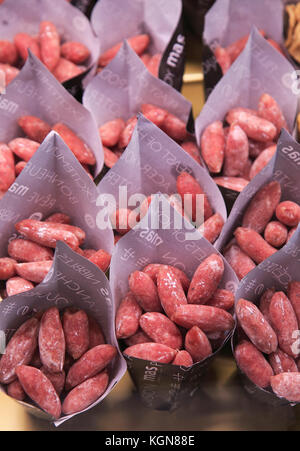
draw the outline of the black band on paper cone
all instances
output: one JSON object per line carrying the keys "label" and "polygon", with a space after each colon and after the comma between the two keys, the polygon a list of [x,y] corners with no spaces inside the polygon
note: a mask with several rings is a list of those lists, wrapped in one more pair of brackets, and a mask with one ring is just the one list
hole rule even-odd
{"label": "black band on paper cone", "polygon": [[71,3],[72,5],[76,7],[81,11],[89,18],[94,7],[97,2],[97,0],[72,0]]}
{"label": "black band on paper cone", "polygon": [[218,187],[224,199],[228,214],[229,215],[232,209],[234,204],[238,197],[240,193],[240,192],[232,190],[228,188],[223,187],[218,185]]}
{"label": "black band on paper cone", "polygon": [[183,19],[183,12],[173,35],[163,55],[159,70],[159,78],[167,83],[176,89],[176,90],[181,91],[182,86],[183,82],[183,77],[185,68],[186,52],[186,38],[184,30]]}
{"label": "black band on paper cone", "polygon": [[202,36],[204,28],[204,19],[207,12],[212,7],[216,0],[183,0],[184,14],[189,26],[193,33],[200,37],[202,40]]}
{"label": "black band on paper cone", "polygon": [[136,387],[142,402],[146,407],[154,410],[165,411],[174,411],[195,394],[197,390],[201,388],[201,381],[209,367],[219,353],[230,340],[232,336],[232,332],[230,332],[221,346],[216,349],[213,354],[203,361],[188,368],[169,364],[165,364],[138,359],[124,355],[130,375]]}
{"label": "black band on paper cone", "polygon": [[76,77],[71,78],[73,79],[68,80],[62,84],[67,91],[77,100],[81,103],[82,103],[82,99],[84,90],[83,87],[82,83],[84,79],[88,74],[90,72],[91,68],[89,68],[89,69],[80,74]]}

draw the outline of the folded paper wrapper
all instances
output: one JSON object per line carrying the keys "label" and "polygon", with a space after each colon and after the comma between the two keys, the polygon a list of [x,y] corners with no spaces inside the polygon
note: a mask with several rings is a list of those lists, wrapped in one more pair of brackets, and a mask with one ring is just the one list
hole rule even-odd
{"label": "folded paper wrapper", "polygon": [[143,104],[152,104],[167,110],[187,123],[191,114],[192,104],[173,88],[157,78],[150,74],[141,60],[132,49],[126,40],[117,55],[88,85],[85,90],[83,97],[83,104],[93,115],[99,127],[105,123],[117,118],[122,118],[126,121],[135,115],[140,111]]}

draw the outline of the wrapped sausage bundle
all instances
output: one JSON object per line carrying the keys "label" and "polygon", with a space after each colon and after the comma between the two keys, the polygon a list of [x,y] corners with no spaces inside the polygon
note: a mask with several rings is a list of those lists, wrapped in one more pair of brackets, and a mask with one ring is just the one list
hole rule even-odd
{"label": "wrapped sausage bundle", "polygon": [[284,130],[279,140],[276,154],[268,165],[254,179],[239,196],[234,205],[228,220],[223,230],[219,240],[216,244],[236,272],[240,280],[244,277],[259,264],[274,254],[290,240],[300,221],[300,200],[299,165],[300,145]]}
{"label": "wrapped sausage bundle", "polygon": [[[281,0],[267,1],[253,0],[250,2],[246,0],[217,0],[205,17],[205,26],[203,36],[204,41],[203,60],[203,64],[205,80],[206,96],[208,97],[221,78],[235,61],[246,46],[251,30],[253,26],[257,27],[268,42],[271,45],[279,52],[284,53],[283,30],[283,3]],[[269,20],[271,15],[272,20]]]}
{"label": "wrapped sausage bundle", "polygon": [[176,89],[181,89],[185,63],[185,39],[182,20],[182,2],[178,0],[142,0],[137,2],[133,0],[101,0],[96,5],[92,13],[91,20],[92,25],[99,39],[100,49],[99,70],[104,67],[115,57],[121,46],[124,39],[128,39],[128,43],[141,58],[151,73],[165,81]]}
{"label": "wrapped sausage bundle", "polygon": [[1,236],[0,253],[0,278],[6,285],[6,290],[2,297],[9,296],[29,290],[42,281],[50,269],[53,259],[53,253],[58,241],[62,240],[74,251],[85,257],[105,271],[109,265],[114,243],[112,230],[108,223],[106,228],[99,229],[97,222],[98,209],[96,208],[98,193],[95,185],[62,140],[56,133],[52,132],[45,140],[0,202],[0,232]]}
{"label": "wrapped sausage bundle", "polygon": [[6,0],[0,7],[0,14],[3,19],[0,32],[0,68],[6,73],[8,83],[13,76],[24,64],[27,59],[29,50],[38,57],[57,79],[61,83],[76,97],[80,98],[82,94],[82,83],[89,73],[94,70],[99,54],[97,40],[88,19],[76,8],[64,1],[54,2],[50,0],[21,0],[17,2],[13,0]]}
{"label": "wrapped sausage bundle", "polygon": [[[80,98],[82,94],[82,83],[89,73],[94,71],[99,54],[97,41],[89,21],[82,12],[65,1],[60,1],[55,3],[50,0],[21,0],[17,2],[10,0],[6,0],[0,7],[0,13],[3,18],[0,34],[0,68],[5,73],[7,85],[27,60],[29,50],[37,56],[53,74],[60,83],[64,83],[65,87],[76,97]],[[23,11],[20,16],[20,7]]]}
{"label": "wrapped sausage bundle", "polygon": [[236,293],[236,313],[238,325],[232,340],[232,347],[246,390],[253,396],[274,406],[288,405],[294,406],[300,402],[299,383],[300,376],[299,369],[300,341],[299,320],[299,292],[300,288],[299,275],[299,236],[300,228],[282,249],[262,263],[243,279]]}
{"label": "wrapped sausage bundle", "polygon": [[141,111],[146,117],[158,126],[177,142],[200,164],[201,162],[198,149],[195,143],[194,136],[189,133],[193,128],[191,117],[192,104],[173,88],[162,81],[152,76],[126,41],[118,54],[89,84],[84,92],[83,103],[86,108],[91,111],[97,123],[104,150],[106,167],[112,168],[130,142],[137,119],[136,115]]}
{"label": "wrapped sausage bundle", "polygon": [[233,271],[211,244],[203,238],[173,208],[163,195],[157,195],[153,200],[147,215],[139,225],[128,233],[117,245],[112,260],[110,277],[114,303],[117,310],[116,323],[117,337],[123,340],[124,353],[130,373],[143,401],[148,407],[158,410],[173,410],[192,395],[201,385],[201,377],[208,365],[230,337],[234,322],[231,314],[234,302],[234,293],[237,286],[237,279]]}
{"label": "wrapped sausage bundle", "polygon": [[[151,196],[159,192],[169,195],[174,203],[174,207],[183,213],[187,220],[191,221],[210,242],[214,243],[218,237],[227,218],[226,207],[222,196],[218,188],[205,169],[201,166],[159,128],[142,115],[140,115],[130,143],[120,159],[100,182],[97,189],[101,197],[105,199],[110,195],[117,201],[115,206],[117,212],[112,210],[111,215],[117,234],[117,238],[126,233],[135,226],[134,215],[137,221],[141,220],[145,215],[151,202]],[[121,190],[125,190],[128,201],[125,206],[121,199]],[[122,216],[126,218],[124,231],[120,226]],[[191,208],[188,202],[188,195],[193,196]],[[113,220],[115,215],[119,220]],[[128,224],[130,219],[134,224]]]}
{"label": "wrapped sausage bundle", "polygon": [[50,272],[44,282],[31,291],[7,299],[0,304],[0,328],[6,339],[5,353],[0,360],[0,371],[1,389],[20,402],[28,412],[50,422],[57,426],[99,404],[111,391],[123,376],[126,370],[126,364],[119,350],[115,334],[114,321],[115,310],[113,305],[109,283],[103,272],[90,262],[74,252],[65,244],[61,242],[57,245],[55,258]]}
{"label": "wrapped sausage bundle", "polygon": [[282,128],[293,131],[297,108],[297,97],[293,91],[291,82],[294,70],[290,63],[285,59],[261,37],[257,30],[253,29],[251,36],[243,52],[215,88],[196,121],[196,137],[203,158],[216,183],[221,187],[230,209],[237,196],[270,160],[276,151],[276,143]]}
{"label": "wrapped sausage bundle", "polygon": [[73,153],[87,171],[95,176],[102,170],[104,160],[103,151],[95,121],[90,113],[64,89],[38,59],[34,55],[30,55],[23,69],[14,81],[7,87],[6,92],[1,98],[0,103],[1,107],[0,112],[0,143],[1,163],[6,163],[6,168],[1,164],[1,177],[0,192],[5,193],[26,164],[34,154],[47,135],[53,130],[60,135]]}

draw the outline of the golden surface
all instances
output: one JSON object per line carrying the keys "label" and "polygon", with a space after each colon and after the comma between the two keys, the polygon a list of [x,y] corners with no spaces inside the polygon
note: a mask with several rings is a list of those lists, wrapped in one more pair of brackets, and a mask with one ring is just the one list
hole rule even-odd
{"label": "golden surface", "polygon": [[[87,413],[76,417],[60,427],[59,431],[95,430],[112,431],[140,431],[144,430],[153,431],[190,431],[275,430],[300,430],[300,406],[295,408],[287,407],[276,408],[261,403],[249,396],[243,387],[237,373],[235,363],[232,356],[229,344],[215,360],[201,381],[199,390],[193,398],[186,400],[185,404],[173,413],[153,411],[146,408],[141,403],[128,374],[124,378],[117,387],[102,404]],[[46,430],[56,431],[55,427],[26,413],[22,407],[4,394],[0,394],[0,431],[30,431]],[[201,57],[198,42],[193,41],[189,49],[183,94],[192,102],[195,117],[200,113],[204,100],[201,67]]]}
{"label": "golden surface", "polygon": [[182,94],[192,103],[194,116],[196,118],[199,114],[205,101],[204,95],[203,84],[203,76],[201,64],[201,49],[196,37],[190,37],[188,43],[189,41],[186,69],[184,77],[184,83],[182,91]]}

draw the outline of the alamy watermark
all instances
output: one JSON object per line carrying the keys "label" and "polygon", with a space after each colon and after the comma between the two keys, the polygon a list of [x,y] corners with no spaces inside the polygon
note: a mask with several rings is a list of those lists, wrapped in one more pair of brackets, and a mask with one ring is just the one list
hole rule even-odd
{"label": "alamy watermark", "polygon": [[6,93],[6,76],[4,71],[0,69],[0,95],[2,95]]}
{"label": "alamy watermark", "polygon": [[[197,228],[201,234],[201,227],[204,222],[204,216],[205,194],[199,194],[196,195],[188,194],[181,196],[177,194],[172,195],[160,194],[148,196],[138,193],[129,196],[126,185],[119,187],[118,198],[111,194],[103,194],[99,195],[96,205],[101,208],[96,219],[97,227],[101,230],[105,230],[111,227],[116,230],[125,231],[131,229],[145,229],[145,223],[144,219],[148,214],[148,222],[147,226],[154,230],[179,230],[188,229],[188,225],[191,224],[191,231],[187,230],[185,236],[187,241],[201,238],[195,231]],[[156,203],[155,208],[151,208],[152,201]]]}
{"label": "alamy watermark", "polygon": [[0,331],[0,353],[1,355],[5,354],[6,348],[6,335],[4,331]]}
{"label": "alamy watermark", "polygon": [[299,96],[300,94],[300,70],[295,70],[292,72],[290,72],[283,75],[282,80],[283,84],[288,88],[290,88],[292,92],[295,96]]}

